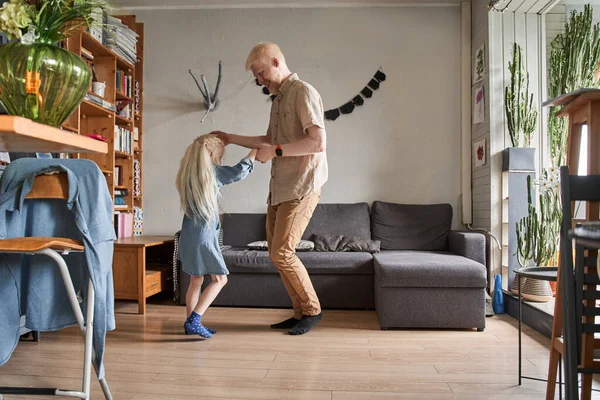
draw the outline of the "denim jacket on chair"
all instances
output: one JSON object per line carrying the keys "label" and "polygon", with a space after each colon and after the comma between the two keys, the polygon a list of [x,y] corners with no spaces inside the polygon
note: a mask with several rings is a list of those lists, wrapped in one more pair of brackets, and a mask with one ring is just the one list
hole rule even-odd
{"label": "denim jacket on chair", "polygon": [[[81,240],[85,247],[84,253],[71,253],[65,257],[76,292],[84,301],[80,304],[85,318],[88,277],[91,277],[95,292],[93,347],[95,351],[94,365],[100,379],[104,375],[103,358],[106,332],[115,329],[112,265],[115,235],[113,224],[113,206],[104,175],[93,161],[81,159],[47,159],[21,158],[8,165],[0,181],[0,239],[36,236],[59,237]],[[0,366],[8,361],[19,340],[20,316],[26,314],[26,328],[38,331],[54,331],[77,323],[69,302],[56,262],[44,255],[26,255],[5,253],[0,255],[0,339]],[[32,188],[34,176],[52,171],[65,172],[68,178],[69,189],[67,202],[57,199],[24,199]]]}

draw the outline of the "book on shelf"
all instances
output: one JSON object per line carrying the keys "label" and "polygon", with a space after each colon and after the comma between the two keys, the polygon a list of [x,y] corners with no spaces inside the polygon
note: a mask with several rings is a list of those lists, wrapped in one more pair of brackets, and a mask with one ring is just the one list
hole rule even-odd
{"label": "book on shelf", "polygon": [[134,109],[135,113],[139,115],[140,113],[140,97],[141,93],[140,86],[140,82],[136,80],[135,82],[134,89]]}
{"label": "book on shelf", "polygon": [[106,15],[101,8],[97,7],[92,11],[91,16],[93,23],[86,29],[89,34],[96,40],[104,45],[104,38],[103,25],[106,21]]}
{"label": "book on shelf", "polygon": [[122,167],[117,165],[117,166],[114,167],[114,185],[119,186],[121,185],[121,171]]}
{"label": "book on shelf", "polygon": [[116,112],[116,106],[113,104],[95,95],[90,93],[86,93],[84,100],[86,100],[110,111]]}
{"label": "book on shelf", "polygon": [[117,68],[116,75],[116,88],[118,92],[128,97],[132,97],[133,93],[133,89],[132,76]]}
{"label": "book on shelf", "polygon": [[118,238],[129,237],[133,236],[133,214],[125,212],[116,211],[114,215],[114,223],[115,233]]}
{"label": "book on shelf", "polygon": [[115,133],[114,150],[130,154],[132,153],[132,135],[131,131],[121,126],[115,125]]}
{"label": "book on shelf", "polygon": [[134,206],[134,213],[133,228],[133,232],[134,236],[141,235],[143,234],[143,209],[140,207]]}
{"label": "book on shelf", "polygon": [[131,119],[132,115],[131,108],[131,101],[129,100],[117,100],[116,103],[116,111],[119,116],[126,119]]}
{"label": "book on shelf", "polygon": [[107,46],[115,53],[128,62],[133,65],[135,65],[137,58],[137,39],[139,36],[136,32],[132,30],[119,19],[109,15],[107,17],[108,29],[111,33],[107,35],[106,42]]}
{"label": "book on shelf", "polygon": [[82,57],[90,61],[92,61],[94,60],[94,56],[93,55],[90,51],[83,47],[81,49],[81,53]]}

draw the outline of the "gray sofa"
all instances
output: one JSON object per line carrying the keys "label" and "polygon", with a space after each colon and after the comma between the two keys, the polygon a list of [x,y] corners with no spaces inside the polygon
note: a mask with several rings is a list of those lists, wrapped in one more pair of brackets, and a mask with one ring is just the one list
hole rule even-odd
{"label": "gray sofa", "polygon": [[[393,328],[475,328],[482,331],[485,326],[485,292],[487,284],[485,261],[485,237],[479,233],[451,231],[452,209],[449,204],[422,205],[405,205],[374,201],[370,211],[367,203],[345,204],[319,204],[302,239],[310,240],[313,234],[354,236],[381,241],[381,251],[375,254],[360,252],[297,252],[307,268],[323,309],[375,309],[382,329]],[[230,274],[230,280],[213,304],[223,306],[254,307],[291,307],[291,302],[277,272],[266,251],[247,250],[248,243],[265,239],[265,214],[224,214],[222,226],[224,244],[233,247],[222,252]],[[180,299],[184,301],[188,278],[183,272],[180,279]]]}

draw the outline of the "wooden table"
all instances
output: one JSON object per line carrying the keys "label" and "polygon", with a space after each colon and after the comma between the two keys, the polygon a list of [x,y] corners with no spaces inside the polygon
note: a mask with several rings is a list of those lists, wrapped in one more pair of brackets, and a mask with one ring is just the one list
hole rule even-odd
{"label": "wooden table", "polygon": [[145,235],[117,239],[114,244],[113,272],[115,292],[115,299],[138,300],[138,314],[146,314],[146,298],[161,292],[170,287],[169,282],[172,278],[172,261],[174,246],[174,236],[154,236]]}
{"label": "wooden table", "polygon": [[34,122],[31,120],[21,117],[5,115],[0,115],[0,151],[11,152],[22,152],[31,153],[35,152],[54,153],[97,153],[108,154],[108,144],[91,138],[47,125]]}

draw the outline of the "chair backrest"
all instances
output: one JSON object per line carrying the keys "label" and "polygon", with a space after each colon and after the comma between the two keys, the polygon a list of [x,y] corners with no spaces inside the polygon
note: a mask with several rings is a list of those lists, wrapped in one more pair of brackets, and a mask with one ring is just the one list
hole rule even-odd
{"label": "chair backrest", "polygon": [[50,175],[43,174],[35,177],[31,191],[27,194],[26,199],[61,199],[68,200],[68,178],[66,173],[54,173]]}
{"label": "chair backrest", "polygon": [[[568,315],[563,311],[565,327],[574,324],[576,333],[575,340],[577,344],[577,360],[579,365],[582,358],[582,333],[591,333],[600,332],[600,326],[593,324],[594,317],[600,314],[600,309],[594,306],[596,300],[600,298],[600,293],[596,288],[600,283],[598,275],[594,269],[587,274],[584,267],[596,267],[596,257],[583,255],[585,249],[581,246],[577,246],[575,268],[573,264],[573,246],[570,233],[573,228],[573,217],[576,201],[583,201],[595,203],[600,202],[600,175],[590,175],[586,176],[570,175],[568,166],[564,166],[560,168],[561,176],[561,197],[563,218],[561,228],[560,242],[561,260],[561,276],[564,295],[563,299],[564,309],[575,313]],[[584,306],[584,300],[589,300],[588,305]]]}

